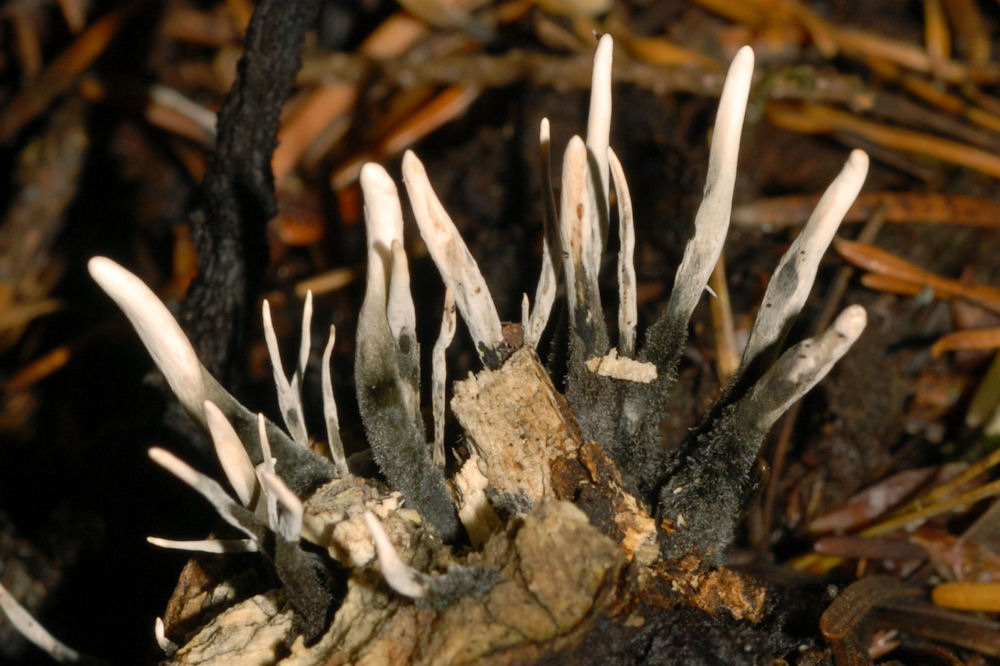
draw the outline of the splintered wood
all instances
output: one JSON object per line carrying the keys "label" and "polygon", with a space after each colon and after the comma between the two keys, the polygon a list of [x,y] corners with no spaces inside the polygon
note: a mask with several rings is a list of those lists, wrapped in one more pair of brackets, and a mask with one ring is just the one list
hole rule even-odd
{"label": "splintered wood", "polygon": [[531,349],[521,348],[498,371],[485,370],[457,384],[451,406],[468,437],[469,443],[481,460],[480,469],[489,481],[489,491],[498,495],[490,498],[502,508],[525,514],[541,499],[553,497],[551,464],[561,458],[575,458],[582,443],[582,436],[564,397],[556,391],[547,373]]}

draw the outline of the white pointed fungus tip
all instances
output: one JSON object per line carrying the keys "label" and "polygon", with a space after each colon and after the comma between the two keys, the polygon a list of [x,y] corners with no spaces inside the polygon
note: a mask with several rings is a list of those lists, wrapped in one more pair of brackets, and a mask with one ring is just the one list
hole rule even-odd
{"label": "white pointed fungus tip", "polygon": [[136,331],[153,360],[186,410],[201,423],[205,423],[201,408],[206,395],[204,375],[205,371],[197,357],[195,350],[170,312],[149,287],[135,275],[110,259],[103,257],[92,257],[88,263],[88,270],[93,279],[120,307]]}
{"label": "white pointed fungus tip", "polygon": [[454,291],[456,303],[483,360],[487,361],[489,354],[501,348],[503,339],[501,323],[486,282],[474,258],[432,188],[423,165],[411,150],[404,154],[402,167],[404,183],[409,196],[412,209],[422,237],[445,285]]}
{"label": "white pointed fungus tip", "polygon": [[844,217],[859,193],[867,175],[869,159],[862,150],[853,150],[839,174],[826,190],[800,233],[779,261],[766,291],[762,307],[755,322],[740,367],[745,368],[767,348],[779,345],[804,305],[812,288],[819,265]]}
{"label": "white pointed fungus tip", "polygon": [[556,295],[558,284],[556,265],[553,260],[553,244],[558,245],[558,217],[552,183],[550,124],[548,118],[542,118],[540,122],[539,137],[539,164],[541,175],[541,194],[543,202],[543,247],[542,264],[534,298],[534,308],[524,329],[524,344],[532,348],[536,347],[547,324]]}
{"label": "white pointed fungus tip", "polygon": [[15,598],[4,586],[0,584],[0,608],[6,616],[11,625],[27,639],[46,653],[54,660],[60,663],[73,663],[81,660],[81,654],[58,640],[43,627]]}
{"label": "white pointed fungus tip", "polygon": [[446,401],[446,351],[453,339],[457,327],[454,297],[454,292],[448,287],[445,294],[440,332],[432,351],[432,407],[434,430],[434,438],[432,452],[432,460],[442,469],[445,465],[444,434]]}
{"label": "white pointed fungus tip", "polygon": [[386,305],[391,266],[391,249],[393,240],[403,240],[403,216],[397,188],[392,179],[383,167],[374,163],[368,163],[363,166],[360,179],[364,202],[365,231],[367,244],[367,262],[364,298],[365,308],[370,302],[380,318]]}
{"label": "white pointed fungus tip", "polygon": [[164,623],[161,617],[156,616],[154,626],[154,634],[158,647],[168,656],[172,656],[177,650],[179,646],[175,643],[167,638],[165,634],[165,628]]}
{"label": "white pointed fungus tip", "polygon": [[736,162],[754,66],[754,52],[748,45],[739,49],[730,66],[722,89],[710,153],[709,178],[712,177],[713,161],[717,163],[718,170],[735,175]]}
{"label": "white pointed fungus tip", "polygon": [[149,456],[154,462],[168,471],[204,497],[224,520],[250,537],[257,538],[250,526],[243,523],[238,516],[242,511],[245,516],[247,511],[235,502],[216,481],[198,471],[167,450],[157,447],[153,447],[148,450]]}
{"label": "white pointed fungus tip", "polygon": [[370,254],[376,247],[387,261],[393,240],[403,240],[403,221],[402,210],[397,188],[390,175],[381,165],[374,163],[366,163],[362,168],[360,179],[364,200],[367,242]]}
{"label": "white pointed fungus tip", "polygon": [[428,586],[425,575],[406,565],[401,559],[378,518],[371,512],[366,510],[362,516],[374,542],[381,572],[386,581],[393,590],[405,596],[416,599],[426,596],[428,590]]}
{"label": "white pointed fungus tip", "polygon": [[751,48],[745,45],[736,54],[727,73],[721,94],[710,149],[704,196],[695,217],[695,235],[688,243],[681,263],[677,270],[667,312],[673,326],[686,325],[721,252],[729,227],[741,135],[754,67],[754,54]]}
{"label": "white pointed fungus tip", "polygon": [[608,160],[617,197],[619,228],[618,280],[619,288],[619,346],[623,357],[630,357],[634,355],[636,338],[637,316],[636,276],[634,266],[634,249],[635,245],[634,216],[631,197],[623,167],[614,150],[608,146],[607,152]]}
{"label": "white pointed fungus tip", "polygon": [[262,319],[266,344],[271,362],[274,379],[280,394],[284,387],[288,385],[287,377],[285,376],[277,339],[273,324],[269,301],[264,299],[262,305]]}
{"label": "white pointed fungus tip", "polygon": [[276,474],[266,471],[261,471],[261,480],[270,495],[276,499],[279,508],[277,524],[271,524],[270,528],[282,537],[287,542],[298,543],[301,534],[303,515],[303,506],[301,501]]}
{"label": "white pointed fungus tip", "polygon": [[339,418],[333,390],[331,369],[330,364],[336,337],[336,327],[331,324],[329,337],[322,356],[321,379],[321,384],[324,419],[326,424],[328,447],[339,477],[343,478],[350,474],[339,429]]}
{"label": "white pointed fungus tip", "polygon": [[867,313],[860,305],[851,305],[843,310],[831,326],[817,336],[798,343],[785,352],[753,386],[745,398],[739,401],[737,408],[743,414],[742,418],[762,432],[766,432],[794,401],[799,399],[820,382],[851,347],[862,333],[867,323]]}
{"label": "white pointed fungus tip", "polygon": [[209,431],[222,469],[240,501],[245,506],[249,506],[253,499],[257,483],[253,465],[236,431],[221,410],[212,401],[204,401],[203,406]]}
{"label": "white pointed fungus tip", "polygon": [[[273,325],[269,302],[265,298],[262,307],[262,315],[266,346],[271,360],[273,378],[276,388],[279,407],[286,427],[293,440],[301,446],[308,447],[308,437],[305,427],[301,398],[301,389],[298,364],[293,375],[292,383],[286,377],[282,362],[277,338]],[[303,330],[299,364],[302,362],[302,349],[310,344],[309,332]],[[307,298],[304,316],[311,318],[311,298]],[[305,357],[308,358],[308,349],[305,349]],[[309,321],[304,321],[304,325],[308,326]]]}
{"label": "white pointed fungus tip", "polygon": [[[592,296],[597,298],[598,289],[597,274],[600,262],[601,246],[600,233],[597,222],[597,202],[592,186],[587,148],[580,136],[573,136],[567,145],[563,160],[562,187],[560,211],[560,238],[564,256],[564,271],[570,310],[574,311],[582,305],[589,305]],[[583,287],[584,292],[578,293],[577,287]]]}
{"label": "white pointed fungus tip", "polygon": [[258,413],[257,417],[258,429],[258,434],[262,455],[262,463],[256,469],[257,477],[261,484],[265,497],[268,525],[278,525],[277,500],[275,496],[262,481],[262,474],[266,472],[275,474],[275,459],[273,458],[267,434],[266,421],[262,413]]}
{"label": "white pointed fungus tip", "polygon": [[262,462],[263,468],[270,472],[274,473],[275,459],[272,454],[267,433],[267,422],[262,412],[257,414],[258,435],[262,454]]}
{"label": "white pointed fungus tip", "polygon": [[259,548],[257,542],[251,539],[215,539],[193,540],[175,540],[150,536],[146,538],[147,543],[160,548],[184,551],[220,554],[259,552]]}
{"label": "white pointed fungus tip", "polygon": [[157,447],[151,447],[148,451],[149,457],[157,464],[173,474],[181,480],[190,486],[196,487],[198,483],[200,474],[179,458],[165,449]]}
{"label": "white pointed fungus tip", "polygon": [[838,317],[835,321],[833,328],[836,333],[852,344],[860,336],[867,324],[867,314],[865,308],[859,305],[851,305],[846,308]]}
{"label": "white pointed fungus tip", "polygon": [[612,77],[613,41],[608,33],[600,37],[594,57],[590,103],[588,114],[587,135],[586,144],[591,153],[598,168],[598,181],[603,189],[597,196],[598,201],[602,201],[605,207],[604,217],[606,221],[608,212],[607,208],[608,200],[609,169],[606,157],[609,145],[612,104],[611,94]]}
{"label": "white pointed fungus tip", "polygon": [[291,385],[295,392],[301,395],[301,388],[311,349],[311,324],[313,312],[313,295],[311,289],[306,292],[304,303],[300,339],[300,344],[298,360],[295,370]]}

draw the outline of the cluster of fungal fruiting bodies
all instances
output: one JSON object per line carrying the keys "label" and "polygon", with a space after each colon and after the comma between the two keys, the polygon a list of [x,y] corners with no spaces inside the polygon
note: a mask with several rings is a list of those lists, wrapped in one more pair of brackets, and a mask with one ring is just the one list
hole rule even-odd
{"label": "cluster of fungal fruiting bodies", "polygon": [[[90,274],[126,314],[183,407],[210,434],[235,499],[214,481],[162,449],[151,449],[150,457],[204,496],[241,537],[182,542],[151,538],[156,545],[217,553],[258,551],[273,563],[291,613],[272,603],[260,621],[278,633],[257,632],[253,640],[273,647],[299,633],[314,645],[291,651],[305,664],[344,650],[355,659],[378,638],[351,636],[349,617],[378,585],[363,574],[375,559],[390,590],[442,615],[467,602],[496,608],[505,585],[527,585],[538,600],[544,586],[530,574],[532,521],[545,514],[550,530],[572,530],[578,543],[602,554],[587,570],[611,577],[628,562],[638,568],[694,554],[709,561],[728,543],[755,484],[754,461],[766,432],[789,405],[815,385],[860,335],[867,319],[859,306],[847,307],[827,331],[778,354],[812,286],[820,259],[865,179],[868,156],[855,150],[781,261],[767,289],[738,372],[706,419],[676,451],[665,451],[659,426],[685,345],[688,323],[721,251],[728,228],[740,137],[753,69],[753,52],[745,46],[734,58],[721,95],[703,197],[667,306],[639,344],[633,256],[635,244],[631,200],[621,164],[609,145],[612,41],[604,35],[596,51],[587,138],[573,137],[564,152],[558,207],[550,174],[548,121],[542,120],[540,132],[545,228],[541,273],[533,302],[523,296],[520,337],[505,331],[478,266],[431,187],[422,163],[409,151],[402,160],[403,180],[418,228],[447,289],[440,335],[432,351],[433,438],[427,437],[420,401],[421,357],[403,239],[403,212],[396,186],[383,167],[368,163],[361,172],[368,242],[367,283],[358,322],[355,385],[366,437],[387,484],[353,475],[341,441],[330,375],[333,328],[323,355],[322,388],[330,458],[310,451],[300,395],[310,346],[312,296],[306,298],[300,352],[290,380],[283,369],[266,302],[262,313],[285,430],[245,408],[205,370],[179,326],[160,301],[139,279],[107,258],[91,259]],[[467,436],[469,458],[454,461],[452,478],[445,478],[445,350],[455,333],[457,308],[486,369],[455,386],[452,407]],[[535,354],[561,283],[569,309],[569,352],[564,394],[557,391]],[[612,220],[612,185],[617,207],[619,311],[616,347],[602,309],[598,272]],[[469,659],[569,632],[598,603],[598,584],[545,636],[493,637],[476,649],[464,644],[458,653]],[[179,651],[158,623],[160,643],[181,662],[209,646],[211,627],[187,636]],[[426,636],[407,658],[434,662],[433,650]],[[326,582],[337,576],[349,579],[345,596],[334,595]],[[517,577],[508,570],[504,556],[521,562]],[[581,496],[581,478],[598,490]]]}

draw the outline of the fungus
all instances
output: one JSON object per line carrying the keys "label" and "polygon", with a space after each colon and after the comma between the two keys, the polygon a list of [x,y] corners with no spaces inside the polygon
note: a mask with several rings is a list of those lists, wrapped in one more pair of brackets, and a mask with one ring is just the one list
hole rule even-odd
{"label": "fungus", "polygon": [[30,614],[3,585],[0,585],[0,608],[12,625],[26,638],[47,654],[55,661],[61,663],[96,663],[60,641],[53,636],[40,624]]}
{"label": "fungus", "polygon": [[[367,441],[389,487],[351,475],[344,453],[329,369],[336,334],[332,326],[322,357],[322,398],[331,461],[309,450],[301,394],[310,349],[311,293],[305,298],[299,354],[290,380],[283,369],[267,301],[262,317],[285,431],[244,407],[207,372],[165,306],[132,274],[105,257],[90,260],[90,274],[124,311],[185,409],[210,435],[236,501],[217,483],[163,449],[150,449],[151,458],[205,497],[224,520],[246,538],[179,541],[150,538],[155,545],[216,553],[258,551],[273,563],[287,600],[297,612],[298,629],[309,639],[322,635],[335,600],[321,582],[334,574],[327,559],[301,546],[304,533],[339,561],[364,568],[375,554],[381,575],[393,592],[441,611],[461,600],[482,598],[503,581],[508,596],[531,576],[479,563],[476,557],[528,557],[529,545],[517,530],[540,511],[565,516],[558,499],[576,499],[574,479],[586,478],[590,504],[604,502],[604,514],[592,511],[586,539],[603,555],[568,559],[565,567],[580,566],[595,595],[628,557],[638,567],[694,554],[710,562],[728,543],[755,484],[753,461],[769,428],[790,405],[819,382],[864,330],[866,312],[858,306],[847,307],[828,330],[777,355],[812,285],[820,258],[864,180],[869,160],[855,150],[801,234],[778,264],[735,381],[678,450],[668,454],[660,440],[660,420],[675,382],[691,316],[719,256],[728,229],[740,137],[755,59],[747,46],[734,57],[721,94],[702,201],[666,307],[640,344],[637,333],[634,215],[622,165],[609,145],[612,40],[604,35],[597,48],[586,138],[572,137],[562,159],[560,206],[556,206],[550,171],[550,127],[543,118],[539,134],[545,239],[533,309],[526,294],[522,301],[523,349],[508,343],[484,277],[430,184],[424,166],[411,151],[402,158],[403,179],[417,225],[446,290],[440,333],[432,353],[433,438],[429,443],[420,405],[420,355],[407,259],[403,246],[403,213],[396,185],[383,167],[369,163],[362,168],[368,266],[356,340],[355,390]],[[452,407],[466,431],[473,454],[450,482],[445,477],[444,419],[446,386],[444,353],[456,333],[456,308],[472,337],[485,370],[458,385]],[[569,354],[565,397],[557,391],[535,354],[562,277],[569,306]],[[617,192],[619,251],[617,270],[619,301],[617,347],[613,347],[603,312],[598,274],[609,231],[609,187]],[[586,612],[598,602],[591,592],[572,606]],[[464,541],[464,526],[474,546],[472,555],[452,548]],[[174,649],[159,622],[155,634],[160,645]],[[356,588],[367,583],[348,571]],[[364,523],[368,541],[353,526]]]}

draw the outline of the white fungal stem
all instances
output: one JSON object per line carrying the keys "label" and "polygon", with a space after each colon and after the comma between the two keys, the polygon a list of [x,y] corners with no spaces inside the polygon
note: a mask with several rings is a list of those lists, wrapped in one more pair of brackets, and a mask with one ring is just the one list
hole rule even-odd
{"label": "white fungal stem", "polygon": [[7,589],[0,585],[0,606],[10,623],[26,638],[59,663],[72,663],[81,661],[80,653],[61,642],[49,633],[14,597]]}
{"label": "white fungal stem", "polygon": [[637,318],[636,276],[634,266],[634,256],[635,240],[633,208],[629,190],[622,165],[614,150],[609,147],[607,153],[616,193],[619,219],[619,234],[620,246],[618,259],[619,309],[619,351],[624,358],[634,356],[635,349]]}
{"label": "white fungal stem", "polygon": [[216,554],[242,553],[255,552],[259,550],[258,544],[253,539],[216,539],[194,540],[175,540],[150,536],[146,539],[149,544],[162,548],[185,551],[202,552]]}
{"label": "white fungal stem", "polygon": [[272,455],[266,427],[266,419],[262,413],[257,413],[258,435],[260,442],[262,454],[262,468],[272,473],[275,473],[275,459]]}
{"label": "white fungal stem", "polygon": [[763,434],[767,432],[773,424],[792,404],[815,386],[848,350],[864,330],[867,320],[865,309],[858,305],[852,305],[843,310],[831,326],[818,336],[802,341],[785,352],[737,404],[736,409],[742,422],[751,423]]}
{"label": "white fungal stem", "polygon": [[113,261],[104,257],[94,257],[88,261],[88,269],[92,277],[105,292],[117,303],[131,323],[156,364],[185,409],[204,426],[202,406],[209,393],[205,378],[207,373],[198,359],[194,349],[177,322],[163,303],[139,278]]}
{"label": "white fungal stem", "polygon": [[584,324],[589,328],[603,326],[603,316],[600,304],[598,277],[601,243],[597,220],[597,206],[590,171],[587,148],[580,137],[574,136],[569,142],[564,155],[560,212],[560,240],[564,255],[564,267],[570,311],[574,313],[583,312],[586,320]]}
{"label": "white fungal stem", "polygon": [[726,237],[729,224],[741,134],[754,65],[754,53],[745,45],[737,53],[728,71],[720,99],[710,151],[704,196],[695,218],[695,234],[687,246],[681,263],[676,272],[673,290],[664,315],[668,328],[685,328],[716,263]]}
{"label": "white fungal stem", "polygon": [[273,493],[269,492],[268,488],[261,480],[261,475],[265,472],[275,474],[275,461],[271,454],[270,445],[266,430],[266,421],[262,413],[258,413],[257,417],[258,427],[258,435],[261,447],[262,455],[262,463],[256,468],[257,477],[261,484],[265,499],[267,520],[269,525],[276,525],[278,521],[277,500]]}
{"label": "white fungal stem", "polygon": [[599,39],[594,58],[590,101],[588,117],[586,145],[598,169],[597,180],[602,190],[596,194],[596,200],[602,208],[597,213],[602,226],[600,233],[601,242],[598,253],[599,257],[607,238],[607,222],[609,218],[609,166],[607,160],[608,153],[612,107],[611,95],[612,81],[613,40],[609,33]]}
{"label": "white fungal stem", "polygon": [[311,348],[311,323],[313,312],[313,295],[311,290],[307,290],[303,310],[298,361],[291,382],[291,387],[297,396],[301,411],[301,393],[306,369]]}
{"label": "white fungal stem", "polygon": [[[365,203],[366,232],[368,240],[368,271],[362,319],[375,317],[367,326],[374,326],[378,333],[370,331],[366,334],[391,338],[400,377],[399,388],[408,410],[417,418],[419,414],[419,355],[415,333],[415,312],[410,291],[409,272],[403,245],[403,217],[397,189],[388,173],[379,165],[370,162],[362,168],[361,181]],[[359,327],[366,327],[365,321],[359,321]]]}
{"label": "white fungal stem", "polygon": [[416,324],[415,309],[410,288],[410,278],[407,260],[402,244],[401,239],[393,239],[391,243],[391,265],[387,309],[387,318],[392,335],[398,346],[402,337],[407,336],[411,341],[415,340],[415,330]]}
{"label": "white fungal stem", "polygon": [[389,328],[395,347],[400,375],[403,381],[400,385],[402,396],[409,411],[413,414],[415,419],[420,419],[419,390],[419,346],[416,339],[416,330],[415,311],[410,289],[410,279],[406,256],[400,239],[393,239],[391,245],[391,265],[387,307],[387,319]]}
{"label": "white fungal stem", "polygon": [[840,173],[827,189],[801,232],[782,257],[770,281],[741,362],[741,371],[745,369],[766,350],[773,350],[782,343],[796,317],[801,310],[812,288],[820,261],[848,210],[855,200],[865,180],[869,164],[868,156],[862,150],[853,150]]}
{"label": "white fungal stem", "polygon": [[158,646],[168,657],[173,655],[178,649],[178,645],[166,637],[164,623],[161,617],[156,616],[154,626],[154,635]]}
{"label": "white fungal stem", "polygon": [[336,337],[335,325],[331,325],[329,338],[324,350],[322,359],[321,376],[322,394],[324,417],[326,425],[327,438],[330,454],[336,468],[338,476],[342,478],[349,474],[344,448],[339,429],[339,419],[333,389],[330,363]]}
{"label": "white fungal stem", "polygon": [[221,410],[212,401],[205,401],[203,406],[209,431],[222,469],[240,501],[245,506],[251,506],[257,485],[254,467],[236,431]]}
{"label": "white fungal stem", "polygon": [[445,465],[444,432],[446,397],[446,363],[445,352],[452,341],[457,327],[457,321],[453,290],[446,288],[441,326],[439,334],[432,351],[432,406],[434,429],[434,436],[432,454],[433,462],[443,468]]}
{"label": "white fungal stem", "polygon": [[556,295],[558,286],[558,277],[556,271],[556,265],[553,261],[553,245],[558,246],[557,213],[552,183],[550,155],[551,151],[550,128],[548,118],[542,118],[540,125],[539,152],[542,183],[541,187],[543,203],[543,238],[542,265],[534,299],[534,307],[524,328],[524,344],[535,349],[547,324]]}
{"label": "white fungal stem", "polygon": [[153,461],[173,474],[183,482],[191,487],[209,501],[224,520],[231,525],[253,539],[258,539],[260,535],[253,529],[252,514],[234,501],[216,481],[194,469],[165,449],[154,447],[149,449],[148,454]]}
{"label": "white fungal stem", "polygon": [[[305,427],[299,386],[292,386],[285,374],[282,363],[276,334],[274,330],[269,303],[265,298],[262,306],[263,324],[266,344],[272,365],[273,376],[277,391],[278,402],[286,428],[294,441],[304,447],[308,447],[308,438]],[[307,297],[307,307],[311,310],[311,299]],[[293,383],[298,385],[293,376]]]}
{"label": "white fungal stem", "polygon": [[[194,349],[166,307],[137,277],[108,259],[96,256],[88,264],[93,278],[119,305],[135,328],[151,356],[184,408],[196,423],[207,430],[208,426],[203,406],[205,400],[210,400],[217,405],[241,432],[253,415],[219,384],[197,359]],[[297,464],[312,465],[318,462],[308,449],[291,441],[279,429],[275,428],[276,445],[291,467]],[[253,460],[258,453],[255,441],[246,440],[247,450]],[[298,473],[292,472],[292,478],[296,478]]]}
{"label": "white fungal stem", "polygon": [[366,163],[362,169],[360,179],[364,197],[368,259],[366,295],[371,294],[373,298],[379,297],[381,303],[386,303],[390,272],[392,263],[391,250],[393,241],[403,241],[403,216],[397,189],[391,178],[384,168],[374,163]]}
{"label": "white fungal stem", "polygon": [[503,343],[501,323],[484,278],[461,236],[431,187],[424,166],[412,151],[407,151],[403,159],[403,171],[404,181],[421,235],[446,286],[454,291],[457,306],[468,327],[481,358],[488,365],[494,365],[500,361],[499,352]]}
{"label": "white fungal stem", "polygon": [[403,563],[378,518],[372,513],[366,510],[362,516],[374,542],[381,572],[391,588],[402,595],[416,599],[426,596],[428,589],[427,576]]}
{"label": "white fungal stem", "polygon": [[276,498],[278,509],[277,522],[268,526],[286,542],[297,543],[301,535],[303,516],[303,506],[301,501],[276,474],[266,471],[262,471],[261,476],[262,485],[266,488],[269,494]]}

